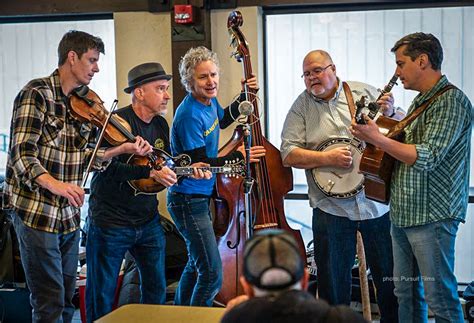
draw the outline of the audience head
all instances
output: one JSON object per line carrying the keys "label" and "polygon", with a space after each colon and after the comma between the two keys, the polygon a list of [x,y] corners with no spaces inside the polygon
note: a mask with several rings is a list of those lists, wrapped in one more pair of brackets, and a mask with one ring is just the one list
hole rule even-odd
{"label": "audience head", "polygon": [[308,273],[301,255],[296,241],[289,233],[282,230],[272,229],[258,231],[252,238],[247,241],[244,250],[243,277],[240,279],[248,296],[261,296],[271,294],[278,294],[284,291],[294,289],[306,289],[308,280]]}
{"label": "audience head", "polygon": [[243,274],[241,282],[248,297],[238,297],[229,307],[228,311],[221,321],[225,323],[231,323],[245,321],[255,323],[279,323],[302,322],[312,323],[327,322],[337,323],[348,322],[361,323],[366,322],[361,315],[353,311],[348,307],[344,305],[333,307],[323,300],[316,300],[314,296],[301,290],[306,290],[308,279],[308,272],[295,239],[288,232],[276,229],[260,230],[250,239],[246,243],[244,250]]}

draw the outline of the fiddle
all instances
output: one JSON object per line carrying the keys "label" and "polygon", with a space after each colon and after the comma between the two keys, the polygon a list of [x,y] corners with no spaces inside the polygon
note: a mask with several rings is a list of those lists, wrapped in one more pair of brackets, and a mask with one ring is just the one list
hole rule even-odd
{"label": "fiddle", "polygon": [[[126,142],[136,142],[136,137],[131,132],[131,127],[126,120],[117,115],[110,112],[105,109],[103,102],[97,94],[86,86],[82,86],[76,90],[70,98],[71,112],[74,118],[81,122],[90,122],[102,130],[88,166],[82,182],[82,187],[84,186],[91,168],[92,162],[101,143],[102,136],[113,146],[117,146]],[[153,151],[146,156],[131,155],[127,162],[130,165],[138,165],[147,166],[153,169],[159,170],[171,160],[178,161],[180,165],[185,165],[190,164],[190,158],[186,155],[173,158],[164,152],[158,149],[153,149]],[[135,190],[135,195],[140,193],[147,194],[159,193],[165,186],[150,178],[138,180],[129,181],[130,186]]]}
{"label": "fiddle", "polygon": [[111,115],[108,123],[106,123],[109,113],[104,106],[103,102],[97,94],[86,86],[82,86],[76,90],[70,98],[71,112],[74,118],[81,122],[89,122],[102,129],[105,124],[104,137],[111,145],[116,146],[126,142],[135,142],[135,137],[131,132],[131,126],[122,118],[115,114]]}

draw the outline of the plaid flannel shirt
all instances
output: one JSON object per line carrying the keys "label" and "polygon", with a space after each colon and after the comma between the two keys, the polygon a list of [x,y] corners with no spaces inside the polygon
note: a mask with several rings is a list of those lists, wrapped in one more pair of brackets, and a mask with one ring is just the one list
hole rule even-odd
{"label": "plaid flannel shirt", "polygon": [[[66,198],[54,194],[37,184],[34,179],[46,172],[59,181],[80,185],[84,171],[91,153],[91,149],[86,148],[87,144],[94,139],[91,133],[93,126],[89,123],[80,123],[71,116],[68,97],[64,95],[61,88],[58,69],[48,77],[32,80],[20,91],[14,102],[10,133],[10,143],[8,155],[4,193],[4,208],[14,210],[27,226],[43,231],[57,233],[66,233],[74,231],[79,228],[80,220],[80,209],[71,206]],[[98,169],[106,167],[107,163],[103,163],[104,148],[99,150],[93,166]]]}

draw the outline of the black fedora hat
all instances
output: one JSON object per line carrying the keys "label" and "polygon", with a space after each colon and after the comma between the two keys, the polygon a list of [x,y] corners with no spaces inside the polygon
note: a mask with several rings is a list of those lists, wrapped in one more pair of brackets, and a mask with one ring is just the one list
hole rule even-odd
{"label": "black fedora hat", "polygon": [[138,86],[152,81],[159,80],[170,80],[172,77],[172,75],[167,75],[160,63],[152,62],[148,63],[145,63],[138,65],[131,69],[128,73],[128,87],[123,90],[127,93],[131,93],[134,88]]}

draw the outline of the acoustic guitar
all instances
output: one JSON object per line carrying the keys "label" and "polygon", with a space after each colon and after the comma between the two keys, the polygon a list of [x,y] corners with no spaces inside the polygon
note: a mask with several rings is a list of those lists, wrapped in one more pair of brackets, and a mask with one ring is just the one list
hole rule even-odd
{"label": "acoustic guitar", "polygon": [[[360,172],[364,174],[365,178],[365,192],[367,197],[382,203],[388,204],[390,199],[390,185],[395,159],[387,153],[372,145],[367,144],[360,162]],[[376,122],[382,132],[389,138],[402,142],[404,141],[404,128],[412,122],[436,100],[440,95],[449,90],[457,88],[453,85],[449,84],[437,92],[428,100],[419,106],[403,119],[399,122],[395,120],[388,118],[382,116],[378,118]]]}

